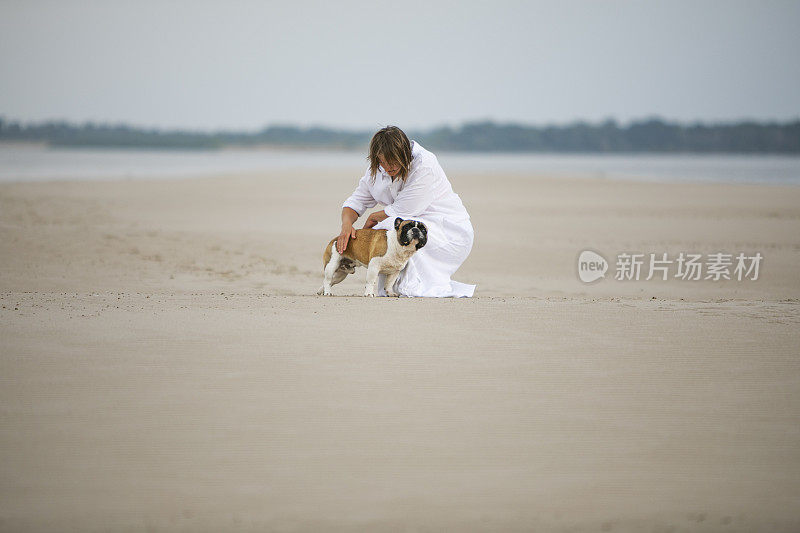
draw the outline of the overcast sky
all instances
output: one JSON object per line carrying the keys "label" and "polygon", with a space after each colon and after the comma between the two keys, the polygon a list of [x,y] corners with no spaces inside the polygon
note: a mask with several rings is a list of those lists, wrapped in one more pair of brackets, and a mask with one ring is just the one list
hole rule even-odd
{"label": "overcast sky", "polygon": [[70,1],[0,0],[0,117],[23,120],[66,119],[75,121],[126,122],[141,126],[252,130],[276,123],[374,129],[387,124],[416,128],[484,119],[541,125],[584,119],[592,122],[612,117],[622,122],[654,115],[682,121],[785,120],[800,118],[800,1],[588,1],[508,2],[370,1],[272,2]]}

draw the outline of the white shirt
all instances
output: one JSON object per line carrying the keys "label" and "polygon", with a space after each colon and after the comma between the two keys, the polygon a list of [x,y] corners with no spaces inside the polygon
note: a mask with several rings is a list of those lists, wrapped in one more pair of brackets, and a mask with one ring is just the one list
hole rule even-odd
{"label": "white shirt", "polygon": [[405,181],[398,179],[392,180],[391,176],[380,166],[373,183],[369,168],[360,180],[355,191],[344,203],[341,207],[351,207],[360,216],[368,209],[380,203],[387,207],[383,210],[392,221],[395,217],[412,218],[422,215],[445,218],[452,222],[468,220],[469,216],[459,196],[455,193],[435,155],[425,149],[416,142],[411,140],[412,150],[412,159],[408,175]]}

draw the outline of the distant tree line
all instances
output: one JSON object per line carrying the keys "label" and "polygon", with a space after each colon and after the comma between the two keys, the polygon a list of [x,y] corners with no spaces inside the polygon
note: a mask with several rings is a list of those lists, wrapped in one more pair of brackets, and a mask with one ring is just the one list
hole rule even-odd
{"label": "distant tree line", "polygon": [[632,123],[624,128],[611,119],[597,125],[581,122],[560,126],[532,127],[511,124],[505,125],[488,122],[466,124],[457,129],[441,128],[424,134],[430,144],[446,150],[483,151],[586,152],[717,152],[740,153],[800,153],[800,120],[783,124],[771,123],[743,122],[731,124],[705,125],[701,124],[685,125],[665,122],[656,118]]}
{"label": "distant tree line", "polygon": [[[621,126],[612,119],[595,125],[585,122],[540,127],[517,124],[501,124],[489,121],[467,123],[457,128],[443,127],[421,131],[408,131],[409,135],[433,150],[508,152],[676,152],[721,153],[771,153],[800,154],[800,120],[783,123],[742,122],[727,124],[679,124],[652,118]],[[89,123],[77,124],[61,121],[25,124],[0,118],[0,142],[40,142],[57,147],[88,147],[170,149],[216,149],[235,146],[244,147],[262,146],[365,150],[373,131],[350,131],[319,127],[269,126],[255,133],[226,131],[208,132],[147,129],[128,126]]]}

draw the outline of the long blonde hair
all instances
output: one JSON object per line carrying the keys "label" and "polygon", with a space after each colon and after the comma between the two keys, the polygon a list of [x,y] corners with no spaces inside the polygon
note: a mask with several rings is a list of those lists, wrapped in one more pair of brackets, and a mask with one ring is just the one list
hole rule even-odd
{"label": "long blonde hair", "polygon": [[378,171],[380,164],[379,156],[383,156],[388,164],[398,164],[400,167],[399,177],[404,181],[408,176],[412,159],[411,143],[405,133],[399,128],[395,126],[387,126],[378,131],[372,138],[370,142],[368,159],[370,163],[370,171],[373,182]]}

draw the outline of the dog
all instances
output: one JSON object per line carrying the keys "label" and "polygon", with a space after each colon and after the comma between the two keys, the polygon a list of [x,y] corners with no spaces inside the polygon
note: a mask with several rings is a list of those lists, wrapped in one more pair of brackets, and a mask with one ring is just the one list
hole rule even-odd
{"label": "dog", "polygon": [[342,255],[338,253],[336,246],[337,237],[333,238],[326,247],[323,256],[324,278],[322,287],[317,291],[318,295],[330,296],[332,286],[344,280],[348,274],[354,273],[357,265],[367,267],[367,277],[364,297],[374,297],[379,272],[386,275],[385,288],[388,296],[395,297],[399,295],[392,289],[395,281],[411,256],[427,243],[427,229],[423,223],[398,217],[394,222],[394,231],[388,230],[362,229],[356,230],[356,239],[350,239]]}

